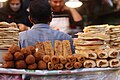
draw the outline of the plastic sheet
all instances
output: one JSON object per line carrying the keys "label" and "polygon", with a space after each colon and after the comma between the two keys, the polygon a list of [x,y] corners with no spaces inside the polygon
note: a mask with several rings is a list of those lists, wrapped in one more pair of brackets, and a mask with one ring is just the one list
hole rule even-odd
{"label": "plastic sheet", "polygon": [[56,75],[42,76],[33,76],[32,75],[31,80],[120,80],[120,71],[118,70],[114,71],[103,71],[91,72],[87,72],[76,74],[68,75],[70,74],[64,75]]}
{"label": "plastic sheet", "polygon": [[120,80],[120,67],[118,68],[85,68],[70,70],[50,70],[52,71],[46,70],[33,70],[17,69],[10,69],[0,68],[0,73],[3,74],[8,74],[12,75],[17,74],[22,74],[27,75],[25,74],[31,75],[31,80]]}

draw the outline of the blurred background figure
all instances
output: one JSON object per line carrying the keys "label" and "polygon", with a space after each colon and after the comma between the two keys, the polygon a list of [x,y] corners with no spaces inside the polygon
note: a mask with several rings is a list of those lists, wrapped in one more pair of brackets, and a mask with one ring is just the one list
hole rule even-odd
{"label": "blurred background figure", "polygon": [[78,13],[76,9],[70,8],[65,5],[65,0],[49,0],[49,2],[52,8],[52,20],[50,24],[50,26],[52,29],[59,30],[63,32],[71,34],[72,30],[77,28],[82,31],[83,27],[82,20],[82,16]]}
{"label": "blurred background figure", "polygon": [[20,30],[21,31],[27,30],[28,28],[32,26],[32,24],[29,20],[28,18],[29,14],[26,10],[26,9],[23,5],[23,1],[21,0],[8,0],[6,3],[6,5],[4,7],[0,9],[0,22],[3,21],[9,22],[9,23],[13,22],[17,23]]}

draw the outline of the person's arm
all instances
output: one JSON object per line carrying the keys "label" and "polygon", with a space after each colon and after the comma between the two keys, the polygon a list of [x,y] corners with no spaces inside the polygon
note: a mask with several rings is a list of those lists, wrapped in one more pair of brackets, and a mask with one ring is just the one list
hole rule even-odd
{"label": "person's arm", "polygon": [[75,10],[76,9],[70,8],[70,11],[72,15],[74,21],[77,22],[82,20],[82,16]]}
{"label": "person's arm", "polygon": [[64,6],[62,10],[62,11],[67,10],[69,10],[71,14],[71,16],[72,16],[74,21],[77,22],[82,21],[82,16],[78,13],[76,9],[67,7],[68,6]]}

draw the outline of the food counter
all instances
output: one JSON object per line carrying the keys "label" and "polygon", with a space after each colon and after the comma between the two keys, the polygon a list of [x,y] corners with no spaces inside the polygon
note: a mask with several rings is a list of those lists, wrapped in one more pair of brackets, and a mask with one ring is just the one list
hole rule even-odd
{"label": "food counter", "polygon": [[[0,68],[0,72],[2,76],[4,74],[2,73],[7,74],[8,74],[12,76],[18,76],[16,77],[20,79],[14,79],[16,80],[21,80],[20,78],[20,74],[25,75],[23,74],[28,74],[32,76],[31,79],[32,80],[120,80],[120,67],[118,68],[85,68],[70,70],[54,70],[50,71],[46,70],[33,70],[17,69],[10,69]],[[0,79],[2,77],[1,75]],[[12,80],[13,80],[13,79],[9,79]],[[2,78],[1,80],[3,80]]]}

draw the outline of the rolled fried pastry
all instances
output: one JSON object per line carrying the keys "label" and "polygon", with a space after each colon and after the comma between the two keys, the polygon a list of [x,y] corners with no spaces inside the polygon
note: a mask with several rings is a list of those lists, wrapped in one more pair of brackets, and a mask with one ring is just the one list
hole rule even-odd
{"label": "rolled fried pastry", "polygon": [[77,57],[75,58],[79,61],[77,62],[83,63],[85,61],[85,57],[83,55],[79,54],[74,54],[74,57]]}
{"label": "rolled fried pastry", "polygon": [[48,62],[48,70],[53,70],[54,68],[54,64],[52,62]]}
{"label": "rolled fried pastry", "polygon": [[43,60],[43,61],[47,63],[50,62],[50,55],[44,55]]}
{"label": "rolled fried pastry", "polygon": [[105,59],[99,59],[101,60],[96,60],[97,67],[99,67],[104,68],[109,66],[107,65],[109,65],[107,60]]}
{"label": "rolled fried pastry", "polygon": [[60,64],[55,64],[54,68],[57,70],[62,70],[64,68],[63,64],[59,63]]}
{"label": "rolled fried pastry", "polygon": [[59,57],[55,56],[52,56],[51,61],[54,65],[55,64],[59,63]]}
{"label": "rolled fried pastry", "polygon": [[96,52],[98,56],[98,58],[103,58],[101,59],[105,58],[104,59],[108,58],[108,53],[106,51],[102,50],[97,50]]}
{"label": "rolled fried pastry", "polygon": [[67,61],[72,63],[76,62],[76,58],[72,55],[68,55],[67,57]]}
{"label": "rolled fried pastry", "polygon": [[114,49],[110,49],[108,55],[110,58],[117,58],[119,54],[118,50]]}
{"label": "rolled fried pastry", "polygon": [[67,59],[65,57],[61,56],[59,56],[60,62],[60,63],[65,64],[67,63]]}
{"label": "rolled fried pastry", "polygon": [[120,62],[119,59],[111,59],[109,62],[109,66],[113,68],[115,67],[119,67],[120,66]]}
{"label": "rolled fried pastry", "polygon": [[87,68],[92,68],[96,66],[96,64],[94,60],[85,60],[85,62],[83,64],[84,67]]}
{"label": "rolled fried pastry", "polygon": [[65,64],[65,68],[69,70],[73,69],[73,63],[68,62],[68,63]]}
{"label": "rolled fried pastry", "polygon": [[74,68],[77,69],[81,68],[82,67],[82,63],[78,62],[75,62],[74,64]]}

